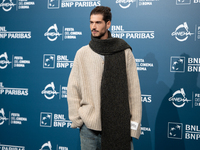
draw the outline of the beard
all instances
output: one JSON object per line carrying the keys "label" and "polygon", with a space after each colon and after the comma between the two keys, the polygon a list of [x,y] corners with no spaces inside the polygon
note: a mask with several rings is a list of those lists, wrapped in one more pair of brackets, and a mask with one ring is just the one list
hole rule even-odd
{"label": "beard", "polygon": [[[106,30],[105,32],[101,32],[100,35],[96,36],[92,34],[92,36],[96,38],[101,39],[101,37],[102,37],[106,34]],[[94,31],[98,32],[100,32],[94,29],[90,32]]]}

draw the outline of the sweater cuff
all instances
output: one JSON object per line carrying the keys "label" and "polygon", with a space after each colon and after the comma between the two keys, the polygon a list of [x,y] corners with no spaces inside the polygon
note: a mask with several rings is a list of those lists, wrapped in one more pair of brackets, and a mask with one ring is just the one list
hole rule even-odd
{"label": "sweater cuff", "polygon": [[137,129],[138,130],[135,130],[131,129],[131,137],[133,137],[137,139],[139,139],[141,132],[140,124]]}
{"label": "sweater cuff", "polygon": [[77,128],[82,126],[83,124],[83,122],[80,118],[79,120],[73,121],[71,125],[71,128]]}

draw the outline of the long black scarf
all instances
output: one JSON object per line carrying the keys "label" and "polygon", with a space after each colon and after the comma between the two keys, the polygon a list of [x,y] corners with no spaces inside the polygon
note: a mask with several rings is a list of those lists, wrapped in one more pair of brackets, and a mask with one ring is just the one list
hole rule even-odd
{"label": "long black scarf", "polygon": [[126,70],[125,49],[131,48],[124,40],[116,38],[112,38],[109,31],[109,38],[105,40],[101,40],[92,36],[91,35],[91,40],[89,44],[92,50],[99,54],[104,55],[105,57],[104,69],[101,84],[101,113],[102,129],[101,144],[102,150],[130,150],[130,142],[131,138],[130,133],[130,113],[128,97],[128,92],[127,77]]}

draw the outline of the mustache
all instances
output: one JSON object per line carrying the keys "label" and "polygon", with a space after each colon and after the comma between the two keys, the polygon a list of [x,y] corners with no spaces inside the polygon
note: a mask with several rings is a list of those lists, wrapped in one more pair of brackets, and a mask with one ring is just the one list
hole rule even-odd
{"label": "mustache", "polygon": [[98,30],[94,29],[90,30],[92,31],[99,32]]}

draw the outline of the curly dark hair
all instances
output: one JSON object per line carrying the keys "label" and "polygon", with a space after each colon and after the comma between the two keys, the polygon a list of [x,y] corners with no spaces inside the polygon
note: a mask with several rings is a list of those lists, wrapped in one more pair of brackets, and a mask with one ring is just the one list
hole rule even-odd
{"label": "curly dark hair", "polygon": [[90,16],[94,14],[102,14],[103,16],[103,20],[106,22],[111,21],[112,17],[111,8],[110,7],[102,6],[98,6],[96,7],[91,11]]}

